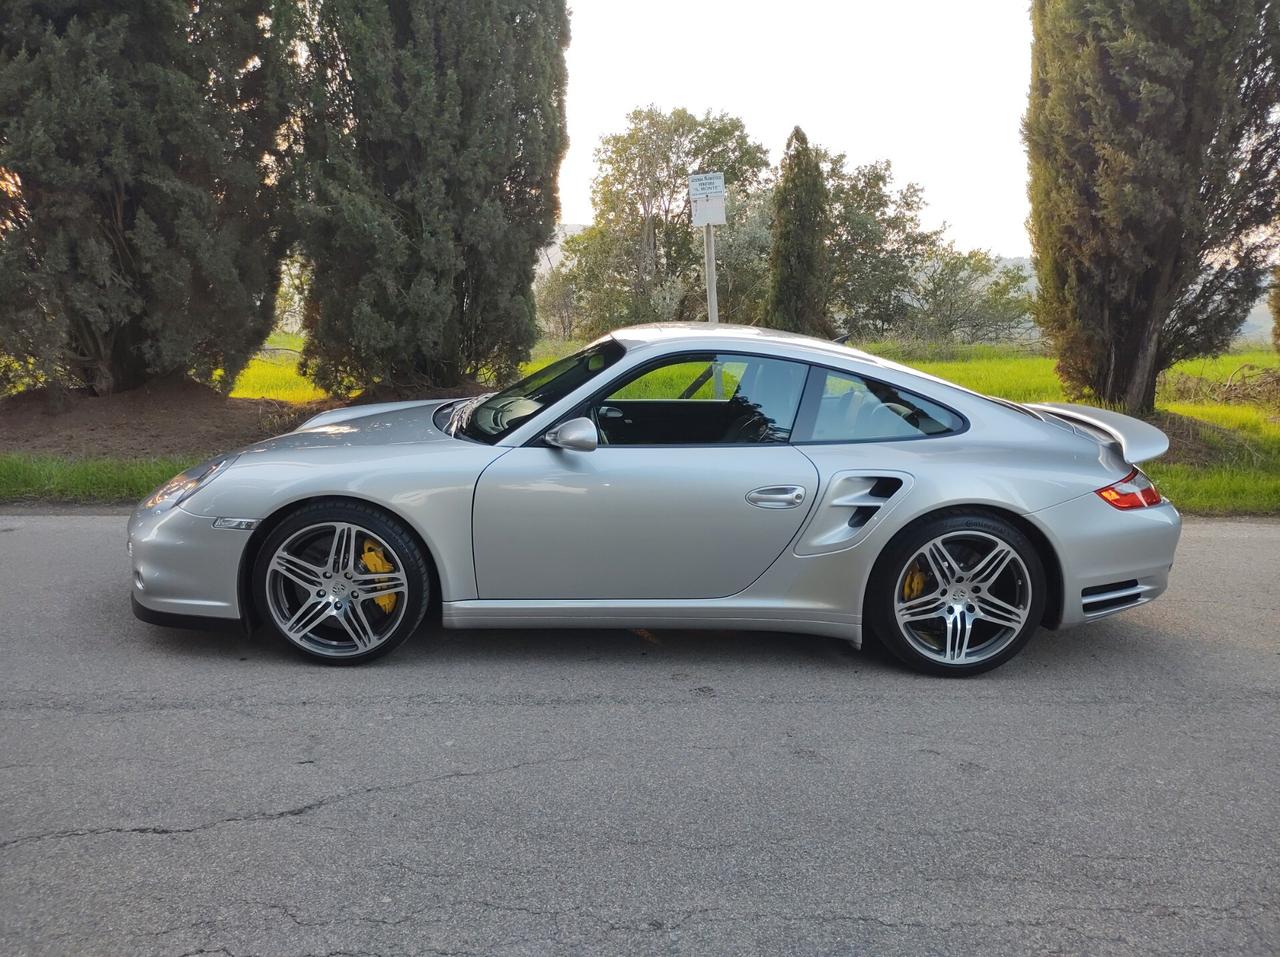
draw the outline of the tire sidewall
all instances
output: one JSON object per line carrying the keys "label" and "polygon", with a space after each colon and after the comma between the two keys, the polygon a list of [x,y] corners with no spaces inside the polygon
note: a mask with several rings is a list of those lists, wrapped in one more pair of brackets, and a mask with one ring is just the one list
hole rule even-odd
{"label": "tire sidewall", "polygon": [[[253,597],[259,616],[283,642],[310,661],[339,666],[363,663],[387,654],[404,642],[421,624],[429,604],[432,578],[427,560],[420,545],[402,523],[375,507],[349,502],[322,502],[303,506],[285,518],[269,532],[257,551],[252,572]],[[392,634],[377,646],[361,654],[342,657],[325,656],[293,642],[276,625],[267,597],[267,569],[277,549],[294,534],[308,527],[327,522],[346,522],[368,529],[392,547],[404,566],[404,571],[409,584],[407,598],[408,607]]]}
{"label": "tire sidewall", "polygon": [[[966,677],[992,670],[1018,654],[1038,628],[1043,617],[1047,596],[1047,579],[1042,560],[1032,540],[1015,525],[995,515],[973,512],[951,512],[914,521],[897,534],[883,549],[870,576],[864,602],[864,616],[880,643],[901,661],[917,671],[949,677]],[[898,579],[906,562],[927,542],[939,536],[961,532],[979,532],[996,537],[1015,549],[1026,568],[1031,581],[1032,597],[1027,621],[1011,643],[991,658],[969,664],[948,665],[926,657],[915,649],[903,634],[895,616],[895,602]]]}

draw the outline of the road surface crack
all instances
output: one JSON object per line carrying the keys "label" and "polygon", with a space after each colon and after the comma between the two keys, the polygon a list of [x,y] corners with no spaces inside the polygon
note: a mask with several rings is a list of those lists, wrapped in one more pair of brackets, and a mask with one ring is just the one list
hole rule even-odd
{"label": "road surface crack", "polygon": [[188,826],[117,826],[61,830],[29,835],[0,842],[0,849],[8,849],[50,840],[120,834],[137,835],[186,835],[234,824],[269,822],[305,816],[334,804],[365,795],[390,792],[455,780],[504,774],[546,764],[578,762],[585,758],[561,755],[555,757],[528,761],[497,767],[455,772],[394,783],[353,789],[326,796],[298,806],[272,811],[264,811],[215,819]]}

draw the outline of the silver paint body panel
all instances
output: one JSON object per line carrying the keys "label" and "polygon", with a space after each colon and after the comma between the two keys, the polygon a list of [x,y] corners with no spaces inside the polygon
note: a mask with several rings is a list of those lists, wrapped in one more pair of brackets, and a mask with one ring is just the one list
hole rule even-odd
{"label": "silver paint body panel", "polygon": [[[823,341],[747,327],[665,324],[620,330],[613,335],[627,350],[615,365],[493,446],[447,436],[432,420],[442,401],[395,403],[325,412],[294,432],[247,446],[231,466],[175,509],[136,511],[129,525],[136,600],[153,610],[232,619],[240,617],[241,576],[251,532],[212,527],[218,516],[270,520],[302,501],[333,495],[373,503],[401,518],[422,538],[439,572],[444,624],[450,627],[717,627],[812,632],[859,641],[865,585],[880,550],[907,523],[944,507],[987,506],[1009,513],[1044,536],[1061,568],[1062,626],[1092,620],[1081,600],[1082,589],[1134,580],[1144,602],[1164,591],[1181,523],[1171,504],[1125,512],[1112,508],[1092,492],[1128,473],[1125,448],[1144,455],[1160,444],[1146,424],[1084,407],[1042,409],[1090,417],[1087,428],[1014,408],[906,367]],[[921,394],[962,414],[969,424],[961,434],[898,441],[744,446],[608,447],[578,452],[532,444],[605,384],[660,356],[706,351],[759,353],[844,370]],[[796,506],[778,499],[777,489],[803,491]],[[749,502],[748,494],[762,490],[775,508]]]}

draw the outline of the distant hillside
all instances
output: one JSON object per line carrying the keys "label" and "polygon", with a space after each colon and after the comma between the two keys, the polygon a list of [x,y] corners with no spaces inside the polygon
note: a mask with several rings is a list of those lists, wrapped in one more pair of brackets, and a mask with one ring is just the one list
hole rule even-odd
{"label": "distant hillside", "polygon": [[1272,322],[1265,295],[1254,306],[1241,330],[1239,338],[1251,340],[1270,340]]}
{"label": "distant hillside", "polygon": [[[1264,294],[1251,310],[1237,338],[1245,340],[1269,340],[1272,322]],[[1029,276],[1028,291],[1035,292],[1036,284],[1032,263],[1029,257],[998,257],[997,258],[1002,265],[1019,267]]]}

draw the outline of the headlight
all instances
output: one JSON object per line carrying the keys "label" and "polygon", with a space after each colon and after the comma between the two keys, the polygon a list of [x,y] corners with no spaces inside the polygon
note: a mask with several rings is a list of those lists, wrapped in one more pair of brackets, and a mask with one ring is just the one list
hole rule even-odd
{"label": "headlight", "polygon": [[177,505],[210,481],[239,457],[233,454],[219,456],[193,467],[177,475],[159,487],[142,503],[144,508],[170,508]]}

